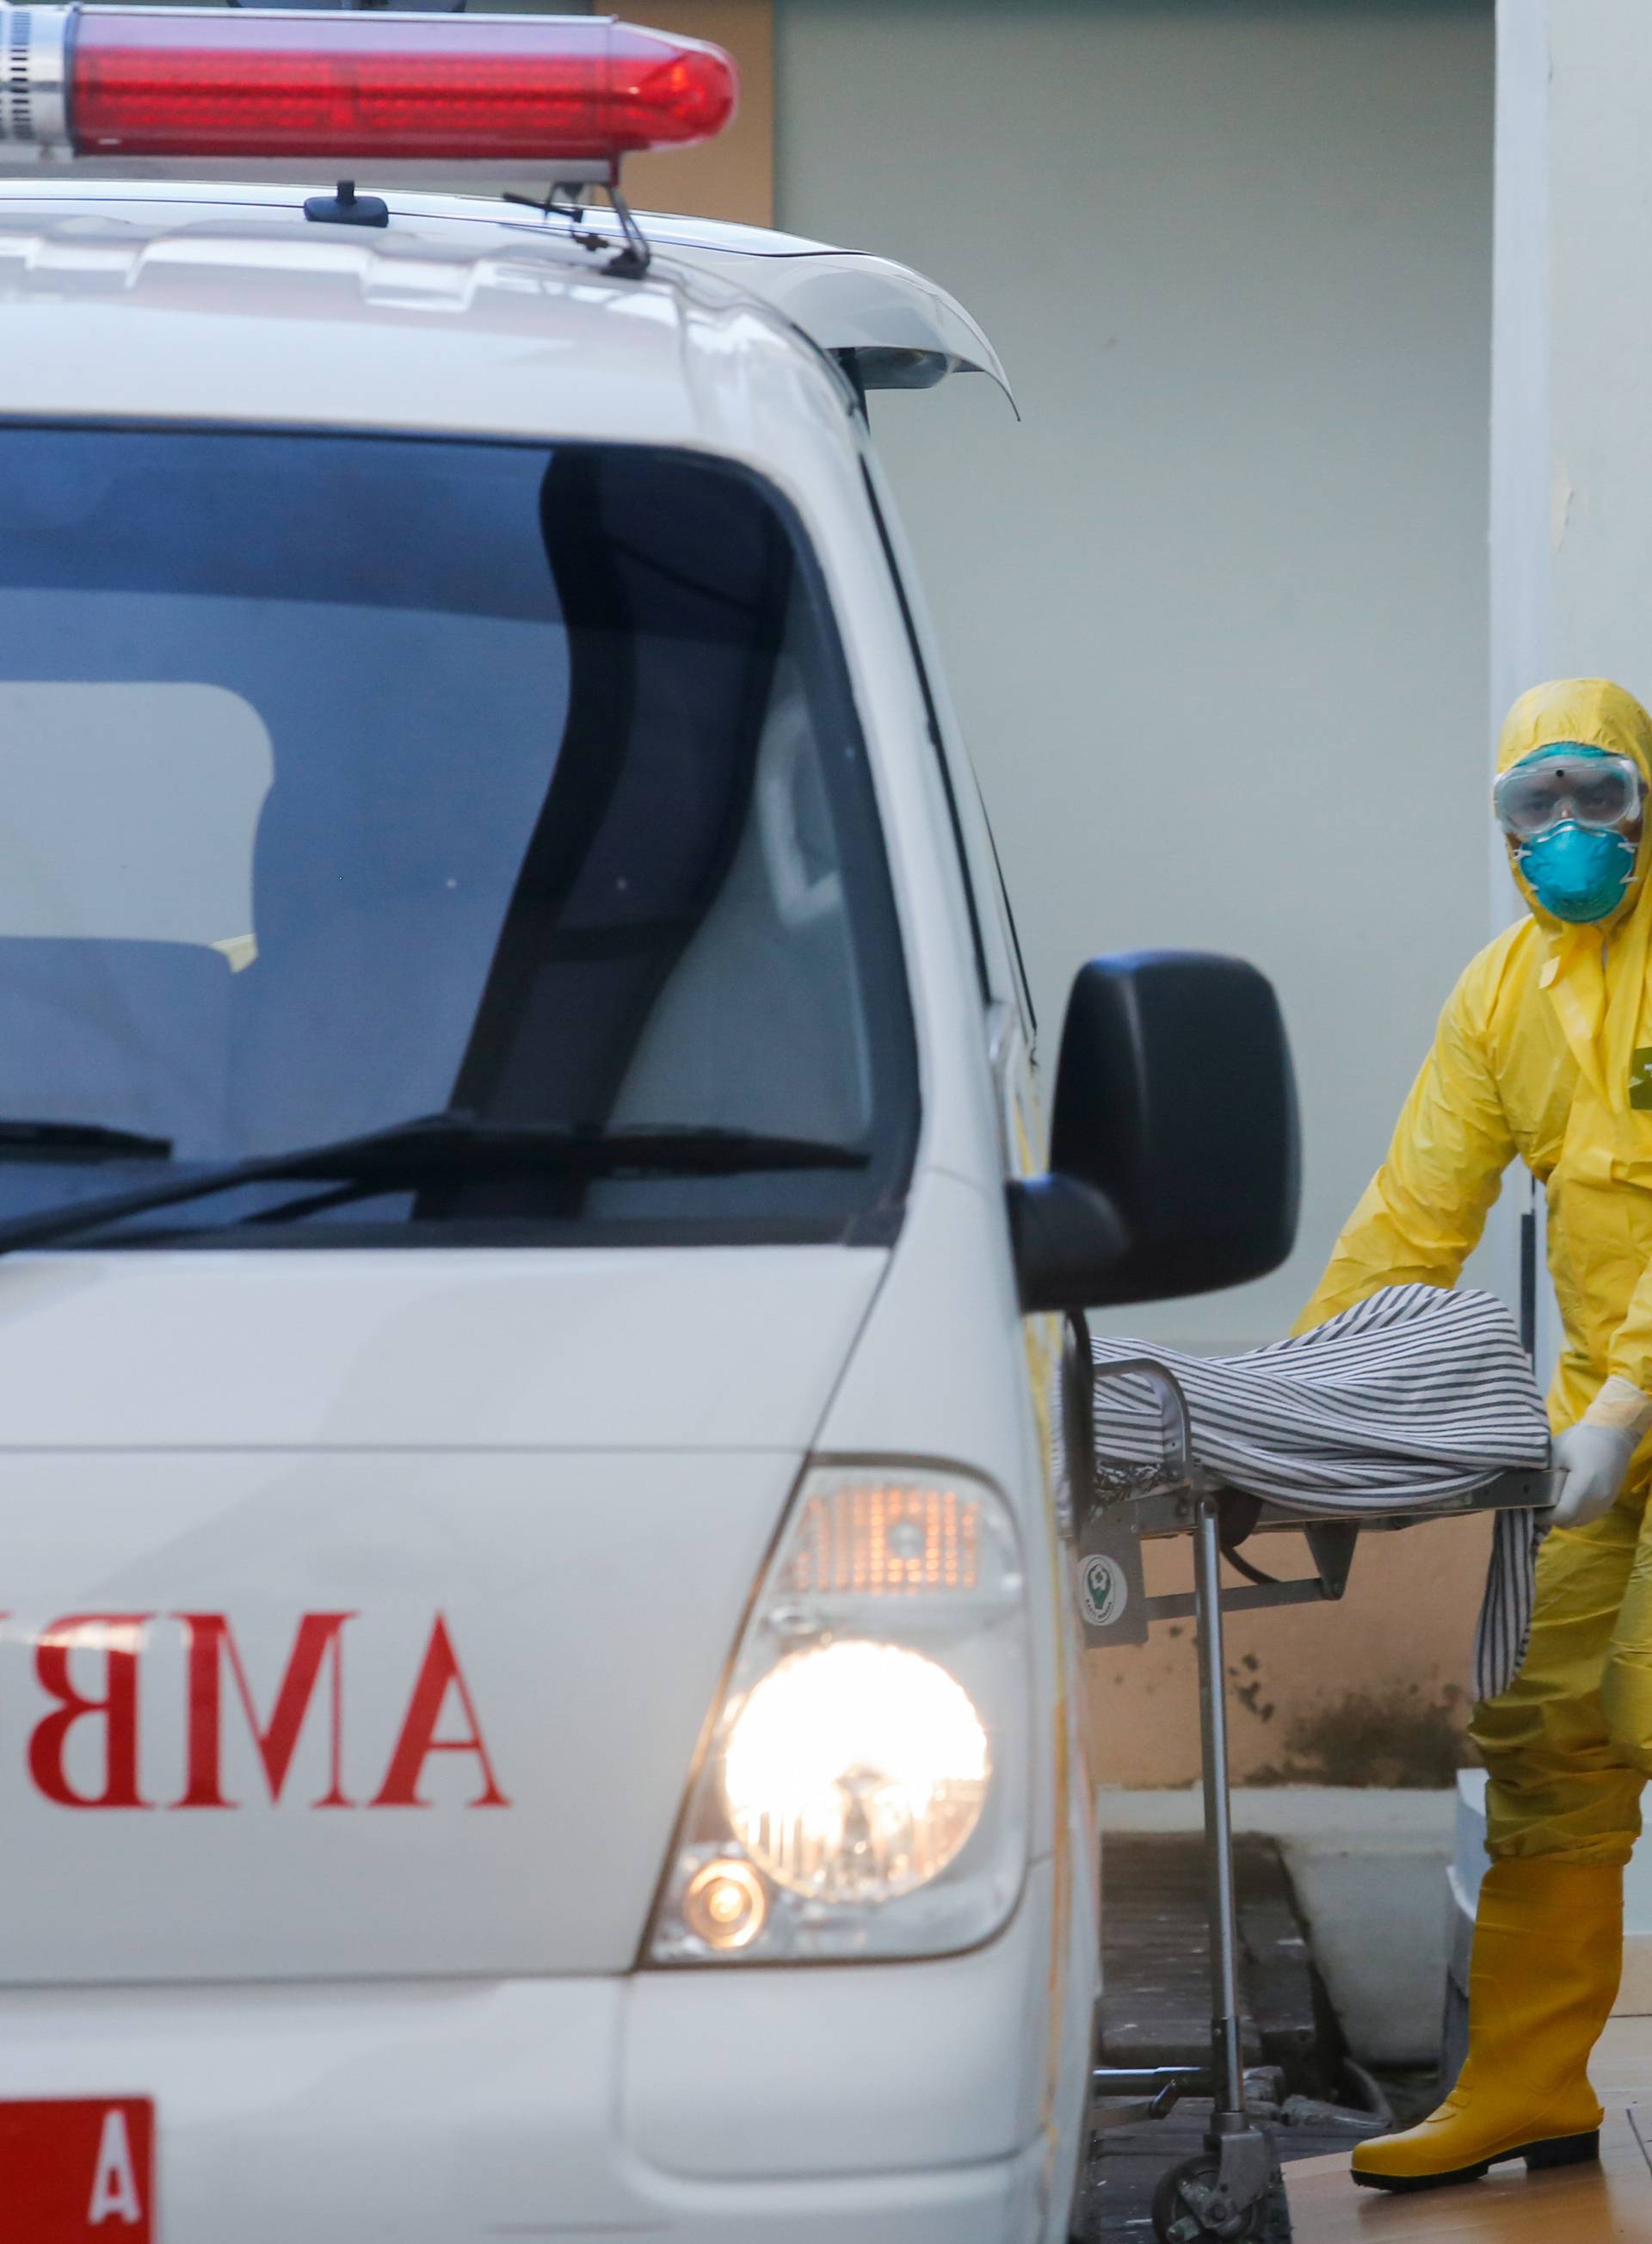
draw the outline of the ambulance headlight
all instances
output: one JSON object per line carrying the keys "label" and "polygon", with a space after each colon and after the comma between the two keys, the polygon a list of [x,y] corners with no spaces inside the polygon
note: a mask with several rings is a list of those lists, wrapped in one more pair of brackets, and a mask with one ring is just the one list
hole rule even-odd
{"label": "ambulance headlight", "polygon": [[[653,1963],[814,1960],[937,1954],[975,1944],[999,1928],[1013,1908],[1025,1874],[1030,1812],[1026,1599],[1014,1521],[999,1492],[970,1476],[849,1466],[818,1468],[806,1477],[750,1617],[691,1793],[650,1935]],[[702,1899],[710,1876],[726,1882],[742,1866],[756,1923],[737,1949],[709,1925]]]}
{"label": "ambulance headlight", "polygon": [[926,1882],[952,1862],[978,1822],[989,1774],[987,1735],[969,1695],[943,1666],[911,1649],[861,1640],[842,1640],[788,1656],[755,1687],[734,1720],[723,1759],[723,1786],[730,1824],[755,1864],[792,1892],[834,1903],[881,1903]]}

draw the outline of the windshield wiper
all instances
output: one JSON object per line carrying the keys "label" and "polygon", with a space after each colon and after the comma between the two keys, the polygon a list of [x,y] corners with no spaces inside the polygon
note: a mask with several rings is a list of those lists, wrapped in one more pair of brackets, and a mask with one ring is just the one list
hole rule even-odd
{"label": "windshield wiper", "polygon": [[0,1159],[10,1152],[49,1157],[61,1153],[67,1156],[110,1157],[129,1156],[162,1159],[171,1158],[173,1139],[107,1125],[21,1118],[0,1119]]}
{"label": "windshield wiper", "polygon": [[350,1139],[253,1159],[118,1193],[89,1196],[44,1211],[0,1221],[0,1254],[45,1245],[143,1214],[263,1182],[332,1181],[410,1191],[470,1179],[532,1174],[607,1176],[632,1173],[714,1176],[760,1171],[864,1167],[870,1159],[866,1151],[838,1143],[728,1129],[673,1126],[606,1131],[594,1128],[496,1125],[455,1111],[423,1117]]}

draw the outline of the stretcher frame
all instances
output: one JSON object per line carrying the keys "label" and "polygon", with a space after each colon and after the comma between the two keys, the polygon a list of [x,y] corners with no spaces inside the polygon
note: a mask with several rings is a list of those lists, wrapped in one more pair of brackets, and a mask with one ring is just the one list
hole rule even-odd
{"label": "stretcher frame", "polygon": [[[1162,2244],[1199,2244],[1203,2238],[1258,2239],[1290,2236],[1272,2131],[1251,2116],[1245,2098],[1223,1625],[1226,1612],[1342,1599],[1360,1532],[1411,1527],[1435,1518],[1552,1505],[1561,1476],[1546,1469],[1506,1472],[1460,1497],[1354,1520],[1344,1511],[1316,1515],[1307,1504],[1259,1504],[1206,1472],[1193,1456],[1191,1416],[1185,1392],[1172,1372],[1152,1359],[1136,1358],[1093,1367],[1092,1390],[1124,1376],[1147,1379],[1157,1393],[1164,1438],[1162,1462],[1150,1468],[1130,1467],[1088,1489],[1090,1506],[1124,1511],[1142,1540],[1188,1534],[1194,1544],[1195,1589],[1146,1599],[1148,1620],[1195,1619],[1200,1700],[1203,1828],[1210,1929],[1211,2062],[1202,2067],[1093,2068],[1091,2125],[1103,2129],[1165,2118],[1182,2096],[1209,2096],[1213,2106],[1203,2155],[1169,2170],[1155,2195],[1153,2222]],[[1244,1535],[1301,1532],[1315,1569],[1313,1574],[1273,1580],[1235,1557],[1236,1523]],[[1241,1585],[1222,1584],[1223,1556],[1249,1577]]]}

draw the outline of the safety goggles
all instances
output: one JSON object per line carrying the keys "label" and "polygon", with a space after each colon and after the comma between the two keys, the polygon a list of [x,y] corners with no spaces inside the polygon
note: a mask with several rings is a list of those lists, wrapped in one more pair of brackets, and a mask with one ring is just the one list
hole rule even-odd
{"label": "safety goggles", "polygon": [[1561,743],[1513,767],[1498,779],[1493,788],[1493,811],[1504,832],[1516,841],[1532,840],[1558,824],[1570,822],[1594,830],[1619,828],[1640,815],[1645,787],[1637,766],[1630,758]]}

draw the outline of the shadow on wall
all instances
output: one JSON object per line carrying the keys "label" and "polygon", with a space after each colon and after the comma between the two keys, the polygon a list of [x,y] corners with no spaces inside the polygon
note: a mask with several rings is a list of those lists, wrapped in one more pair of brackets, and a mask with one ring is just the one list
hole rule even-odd
{"label": "shadow on wall", "polygon": [[[1252,1769],[1246,1781],[1254,1786],[1318,1784],[1343,1787],[1449,1788],[1473,1755],[1462,1729],[1469,1694],[1450,1684],[1432,1699],[1414,1682],[1381,1695],[1354,1691],[1337,1703],[1316,1707],[1287,1723],[1283,1760]],[[1248,1702],[1248,1686],[1241,1670],[1230,1678],[1230,1689],[1242,1705]]]}
{"label": "shadow on wall", "polygon": [[[1486,1569],[1489,1524],[1466,1518],[1362,1538],[1343,1601],[1231,1614],[1227,1622],[1231,1741],[1236,1782],[1448,1788],[1471,1757],[1466,1740],[1473,1635]],[[1087,1694],[1094,1773],[1103,1784],[1134,1788],[1185,1787],[1200,1776],[1199,1714],[1192,1625],[1156,1626],[1147,1646],[1086,1655]],[[1182,1591],[1191,1585],[1191,1560],[1185,1544],[1156,1543],[1144,1551],[1148,1592]],[[1282,1538],[1268,1554],[1281,1573],[1300,1571],[1290,1540]]]}

